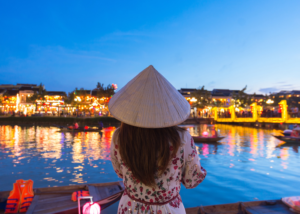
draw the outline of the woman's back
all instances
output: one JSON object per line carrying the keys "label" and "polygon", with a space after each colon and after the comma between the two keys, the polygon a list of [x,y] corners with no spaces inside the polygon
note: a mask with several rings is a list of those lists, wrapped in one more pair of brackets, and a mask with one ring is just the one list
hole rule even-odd
{"label": "woman's back", "polygon": [[[126,165],[122,159],[120,153],[120,146],[118,143],[118,130],[114,133],[111,146],[111,159],[115,170],[119,177],[123,179],[125,187],[125,192],[122,199],[119,206],[119,211],[131,210],[137,207],[138,208],[147,210],[147,208],[154,210],[158,211],[157,209],[161,210],[161,213],[183,213],[184,210],[179,193],[180,189],[180,182],[187,188],[193,188],[203,181],[206,175],[206,171],[201,166],[195,145],[193,139],[187,131],[179,132],[181,140],[181,144],[176,154],[171,159],[165,171],[159,175],[158,171],[155,175],[155,186],[147,186],[137,179],[134,176],[131,170]],[[172,146],[169,146],[170,152],[173,150]]]}
{"label": "woman's back", "polygon": [[165,213],[169,214],[174,213],[186,213],[179,194],[181,182],[188,188],[194,188],[203,180],[206,175],[206,171],[201,167],[199,158],[192,138],[188,132],[177,127],[189,117],[191,112],[191,106],[172,84],[165,79],[151,64],[131,80],[110,99],[108,106],[111,114],[122,123],[121,127],[113,135],[111,146],[111,158],[113,166],[118,176],[122,178],[125,186],[125,191],[120,201],[118,213]]}

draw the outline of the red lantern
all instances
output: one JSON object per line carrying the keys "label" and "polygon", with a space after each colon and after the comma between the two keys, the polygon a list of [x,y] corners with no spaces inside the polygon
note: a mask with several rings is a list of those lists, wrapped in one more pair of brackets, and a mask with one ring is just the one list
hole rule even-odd
{"label": "red lantern", "polygon": [[82,214],[100,214],[101,210],[101,209],[98,203],[94,203],[92,199],[92,196],[81,196],[83,197],[78,197],[78,213],[81,214],[80,203],[80,199],[90,199],[90,202],[85,203],[82,210]]}

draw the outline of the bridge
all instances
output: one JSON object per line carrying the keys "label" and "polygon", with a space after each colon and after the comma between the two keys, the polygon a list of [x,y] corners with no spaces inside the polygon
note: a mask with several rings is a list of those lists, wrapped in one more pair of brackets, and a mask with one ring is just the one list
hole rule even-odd
{"label": "bridge", "polygon": [[[241,124],[239,123],[247,124],[251,124],[256,123],[257,126],[261,126],[261,124],[269,124],[270,128],[274,127],[274,124],[300,124],[300,118],[295,118],[291,117],[288,113],[288,107],[287,102],[286,100],[282,100],[279,104],[279,106],[281,110],[281,116],[279,117],[261,117],[261,113],[263,108],[262,106],[257,105],[257,103],[253,103],[249,106],[251,106],[251,110],[252,116],[250,117],[237,117],[236,112],[236,107],[232,105],[233,106],[225,107],[215,107],[212,109],[213,113],[214,121],[218,123],[234,123]],[[225,118],[221,117],[220,118],[219,112],[224,110],[228,112],[229,112],[230,117]]]}

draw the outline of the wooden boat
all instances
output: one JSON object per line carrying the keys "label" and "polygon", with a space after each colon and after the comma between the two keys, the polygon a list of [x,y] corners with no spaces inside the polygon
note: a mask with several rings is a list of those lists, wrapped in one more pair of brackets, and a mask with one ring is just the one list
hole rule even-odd
{"label": "wooden boat", "polygon": [[204,206],[191,208],[187,208],[186,211],[187,214],[265,214],[269,213],[284,214],[295,214],[295,212],[291,211],[289,207],[286,205],[280,200],[273,200],[271,201],[259,201],[245,202],[241,202],[229,204],[214,205],[208,206]]}
{"label": "wooden boat", "polygon": [[300,143],[300,137],[285,136],[279,135],[271,135],[274,137],[282,141],[284,141],[288,143]]}
{"label": "wooden boat", "polygon": [[[76,191],[83,190],[88,190],[91,196],[93,196],[93,201],[101,205],[101,211],[115,203],[121,198],[124,188],[123,182],[119,182],[103,183],[95,184],[79,185],[58,187],[40,188],[34,188],[35,195],[31,205],[26,213],[29,214],[48,214],[52,213],[61,214],[78,214],[78,203],[71,200],[71,194]],[[268,213],[289,214],[294,214],[295,212],[291,211],[289,207],[280,200],[276,200],[268,201],[263,201],[239,202],[237,203],[205,206],[201,206],[190,208],[186,208],[186,213],[189,214],[264,214]],[[0,192],[0,205],[1,203],[1,199],[6,199],[8,196],[10,191]],[[81,203],[81,207],[88,201],[82,200]],[[112,208],[117,212],[117,208],[116,203]],[[0,210],[0,214],[4,214],[4,210]]]}
{"label": "wooden boat", "polygon": [[[71,200],[71,196],[73,192],[81,190],[88,190],[91,196],[93,196],[93,201],[98,203],[101,207],[101,211],[106,208],[120,199],[122,195],[124,188],[123,182],[112,182],[108,183],[104,183],[83,185],[65,186],[60,187],[38,188],[34,189],[35,196],[26,214],[48,214],[52,213],[67,214],[78,214],[78,203]],[[4,200],[3,205],[8,196],[10,191],[0,192],[0,202]],[[81,206],[83,206],[89,200],[81,200]],[[4,210],[0,210],[0,214],[4,214]]]}
{"label": "wooden boat", "polygon": [[197,136],[193,136],[194,141],[197,142],[216,142],[221,140],[226,137],[207,137]]}

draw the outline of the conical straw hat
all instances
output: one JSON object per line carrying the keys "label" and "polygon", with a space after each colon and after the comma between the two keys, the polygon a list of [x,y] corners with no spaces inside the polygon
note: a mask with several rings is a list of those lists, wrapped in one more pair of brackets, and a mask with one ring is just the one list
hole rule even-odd
{"label": "conical straw hat", "polygon": [[127,124],[138,127],[147,128],[158,128],[169,127],[180,124],[187,119],[190,114],[190,105],[186,100],[163,76],[151,65],[136,76],[112,97],[108,105],[111,114],[117,119]]}

